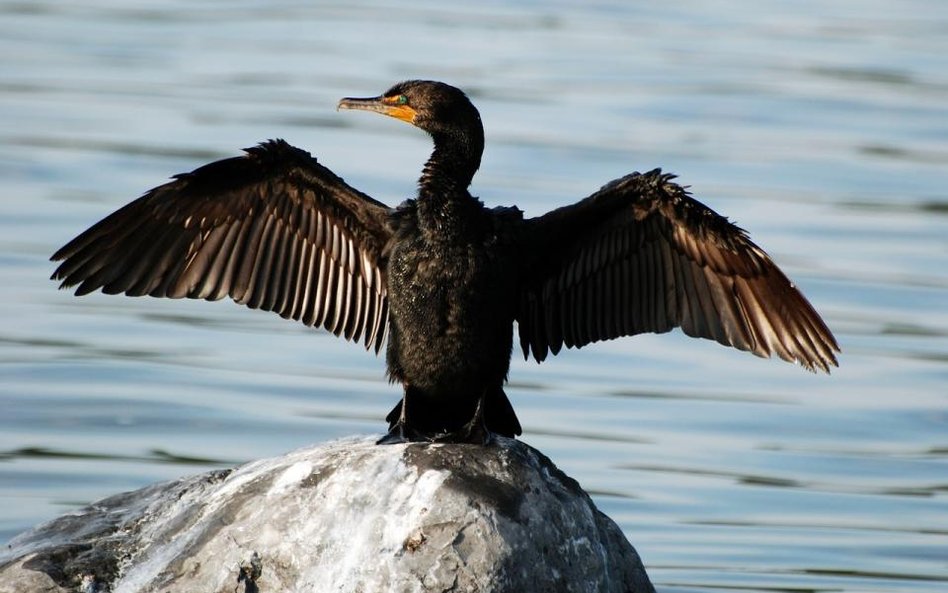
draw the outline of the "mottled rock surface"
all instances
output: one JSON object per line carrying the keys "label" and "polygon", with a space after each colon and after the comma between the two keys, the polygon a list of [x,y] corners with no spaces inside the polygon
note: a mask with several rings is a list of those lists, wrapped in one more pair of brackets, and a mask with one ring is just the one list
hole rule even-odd
{"label": "mottled rock surface", "polygon": [[111,497],[17,537],[0,555],[0,592],[65,592],[101,593],[164,592],[354,592],[653,592],[640,560],[617,526],[597,509],[576,482],[558,470],[545,456],[519,441],[500,438],[491,445],[423,444],[376,446],[371,439],[347,439],[244,465],[235,469],[212,472]]}

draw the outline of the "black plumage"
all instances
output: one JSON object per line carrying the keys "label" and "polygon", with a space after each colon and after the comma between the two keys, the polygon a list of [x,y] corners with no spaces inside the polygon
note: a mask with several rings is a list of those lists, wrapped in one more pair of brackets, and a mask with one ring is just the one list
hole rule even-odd
{"label": "black plumage", "polygon": [[276,139],[247,150],[245,155],[210,163],[153,190],[100,221],[56,252],[52,259],[63,261],[52,276],[81,295],[97,290],[110,294],[217,300],[228,296],[237,302],[319,327],[378,351],[386,340],[388,376],[405,387],[402,400],[389,415],[390,439],[482,440],[491,432],[514,437],[522,430],[504,391],[516,320],[523,354],[542,362],[550,353],[616,337],[681,328],[688,335],[710,339],[765,357],[773,354],[811,370],[827,371],[837,364],[835,338],[805,298],[746,233],[693,198],[668,175],[657,170],[616,179],[582,201],[527,220],[517,208],[487,208],[466,189],[479,165],[484,143],[480,115],[461,90],[437,81],[406,81],[372,99],[342,99],[339,108],[376,111],[411,123],[431,134],[435,148],[422,173],[417,196],[393,209],[354,189],[304,151]]}

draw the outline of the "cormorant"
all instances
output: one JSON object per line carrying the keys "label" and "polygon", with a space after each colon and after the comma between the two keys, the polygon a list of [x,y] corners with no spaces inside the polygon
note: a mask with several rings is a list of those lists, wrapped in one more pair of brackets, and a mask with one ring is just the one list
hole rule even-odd
{"label": "cormorant", "polygon": [[504,392],[516,321],[523,355],[541,362],[550,354],[602,340],[674,328],[764,357],[774,354],[812,370],[829,371],[839,349],[833,335],[803,295],[745,232],[695,199],[659,169],[616,179],[577,203],[525,220],[517,207],[487,208],[467,191],[484,151],[484,133],[479,113],[461,90],[438,81],[403,81],[376,98],[342,98],[337,108],[373,111],[410,123],[430,134],[435,147],[420,176],[417,196],[392,209],[351,187],[306,152],[276,139],[246,150],[245,155],[212,162],[151,190],[91,227],[51,256],[62,263],[51,276],[82,295],[98,289],[107,294],[217,300],[228,296],[239,303],[323,328],[378,352],[387,336],[387,377],[402,384],[405,395],[388,416],[391,431],[385,441],[418,440],[485,441],[491,433],[518,436],[522,428]]}

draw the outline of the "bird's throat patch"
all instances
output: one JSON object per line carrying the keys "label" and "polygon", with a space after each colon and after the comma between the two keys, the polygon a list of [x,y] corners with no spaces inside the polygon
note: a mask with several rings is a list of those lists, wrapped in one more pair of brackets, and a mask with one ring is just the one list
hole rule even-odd
{"label": "bird's throat patch", "polygon": [[411,107],[406,105],[387,105],[384,111],[384,114],[397,119],[404,121],[408,123],[412,123],[417,113],[417,111]]}

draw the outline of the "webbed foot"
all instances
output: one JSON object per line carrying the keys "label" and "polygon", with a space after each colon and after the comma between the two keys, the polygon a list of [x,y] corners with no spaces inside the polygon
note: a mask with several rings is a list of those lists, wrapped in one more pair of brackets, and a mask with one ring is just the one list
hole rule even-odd
{"label": "webbed foot", "polygon": [[390,431],[375,443],[380,445],[399,444],[418,442],[425,443],[448,443],[489,445],[494,442],[494,433],[488,429],[484,413],[485,399],[483,395],[477,400],[477,404],[471,419],[457,430],[437,432],[421,431],[411,425],[407,414],[408,390],[407,387],[401,404],[392,410],[386,418],[390,423]]}
{"label": "webbed foot", "polygon": [[376,442],[377,445],[382,445],[401,444],[415,442],[432,442],[432,438],[410,427],[403,420],[399,420],[391,428],[388,433]]}
{"label": "webbed foot", "polygon": [[439,434],[433,438],[433,442],[456,443],[478,444],[486,446],[492,444],[494,440],[494,434],[487,428],[483,411],[484,399],[482,396],[478,401],[473,417],[462,427],[456,431]]}

